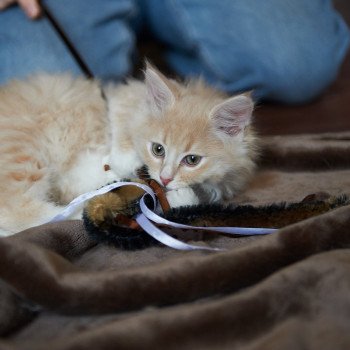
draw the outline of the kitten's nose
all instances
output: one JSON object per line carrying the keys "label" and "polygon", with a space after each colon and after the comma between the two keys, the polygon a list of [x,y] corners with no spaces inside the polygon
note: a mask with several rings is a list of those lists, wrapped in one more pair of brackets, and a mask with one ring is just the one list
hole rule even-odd
{"label": "kitten's nose", "polygon": [[160,175],[160,179],[163,185],[166,186],[174,179],[171,178],[164,178],[161,176]]}

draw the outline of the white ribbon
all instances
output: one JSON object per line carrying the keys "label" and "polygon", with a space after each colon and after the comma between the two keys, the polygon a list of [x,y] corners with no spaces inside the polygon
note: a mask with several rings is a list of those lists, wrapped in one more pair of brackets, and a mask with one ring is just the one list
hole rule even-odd
{"label": "white ribbon", "polygon": [[[180,250],[202,250],[221,251],[225,249],[203,246],[199,246],[185,243],[174,238],[158,228],[152,222],[165,225],[176,228],[182,229],[203,230],[235,235],[263,235],[275,232],[278,229],[266,228],[227,227],[206,227],[185,225],[173,222],[170,221],[156,214],[154,211],[157,205],[156,197],[153,191],[149,186],[135,182],[118,182],[103,187],[95,191],[82,194],[76,198],[59,214],[49,221],[51,222],[55,222],[64,220],[68,218],[84,203],[94,197],[108,192],[114,189],[124,186],[136,186],[143,189],[146,193],[140,200],[140,205],[141,213],[137,215],[136,220],[142,229],[158,241],[172,248]],[[146,206],[145,199],[146,194],[150,195],[153,201],[153,211]]]}

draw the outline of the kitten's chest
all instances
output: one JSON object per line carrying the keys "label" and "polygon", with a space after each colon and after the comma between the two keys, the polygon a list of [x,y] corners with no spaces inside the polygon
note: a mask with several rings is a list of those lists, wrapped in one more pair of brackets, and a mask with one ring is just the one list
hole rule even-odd
{"label": "kitten's chest", "polygon": [[55,184],[56,192],[59,198],[55,198],[61,203],[64,204],[69,202],[79,195],[91,191],[95,190],[106,184],[116,180],[113,171],[106,171],[104,166],[108,157],[107,150],[104,146],[99,149],[93,150],[85,150],[80,152],[77,156],[75,161],[71,166],[71,167],[64,172],[58,175]]}

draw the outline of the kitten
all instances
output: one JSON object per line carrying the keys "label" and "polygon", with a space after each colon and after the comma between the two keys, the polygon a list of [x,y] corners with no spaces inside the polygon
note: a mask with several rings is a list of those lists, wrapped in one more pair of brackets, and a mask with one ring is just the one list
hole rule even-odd
{"label": "kitten", "polygon": [[[0,229],[3,236],[46,222],[62,211],[65,205],[82,193],[96,189],[114,180],[135,177],[138,169],[143,165],[147,165],[150,176],[165,186],[171,207],[232,199],[235,193],[243,187],[253,170],[256,151],[256,138],[250,123],[253,110],[253,101],[247,93],[228,98],[223,94],[207,86],[200,80],[193,80],[184,84],[168,79],[151,66],[147,65],[144,82],[131,80],[124,84],[106,86],[103,99],[99,82],[67,76],[38,75],[23,81],[13,81],[0,88]],[[110,164],[111,171],[104,171],[104,164]]]}

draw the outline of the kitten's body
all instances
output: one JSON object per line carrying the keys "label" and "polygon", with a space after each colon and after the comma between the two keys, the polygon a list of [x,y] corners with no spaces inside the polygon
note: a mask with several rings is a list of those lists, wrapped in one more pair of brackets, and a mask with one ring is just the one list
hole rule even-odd
{"label": "kitten's body", "polygon": [[[184,86],[168,80],[150,66],[146,71],[145,83],[133,80],[126,84],[106,87],[106,101],[102,96],[99,82],[83,79],[74,79],[68,76],[51,76],[45,75],[34,77],[25,82],[15,81],[0,89],[0,234],[9,234],[47,221],[62,210],[63,206],[82,193],[96,189],[114,180],[135,177],[137,169],[146,164],[152,177],[166,185],[171,206],[199,203],[197,193],[202,192],[207,200],[220,200],[229,198],[244,185],[254,166],[255,138],[248,125],[252,107],[250,98],[241,94],[235,102],[238,107],[232,112],[240,114],[233,124],[227,125],[233,104],[221,94],[199,82],[192,82]],[[200,155],[199,165],[189,166],[184,160],[189,155]],[[165,151],[163,156],[155,155],[152,146],[159,143]],[[111,173],[103,169],[107,162],[112,168]]]}

